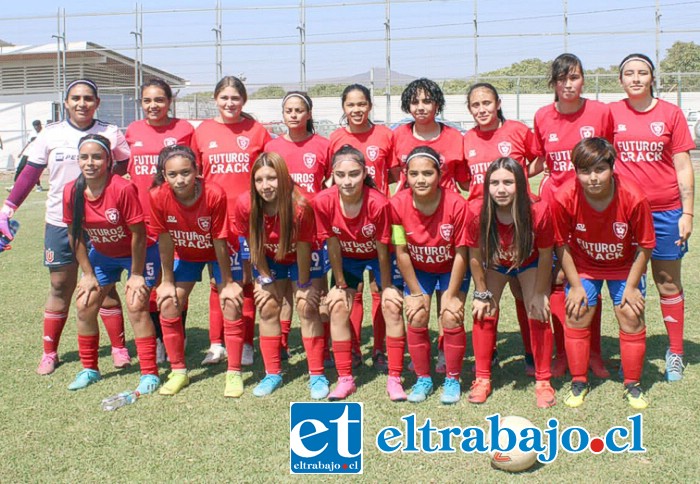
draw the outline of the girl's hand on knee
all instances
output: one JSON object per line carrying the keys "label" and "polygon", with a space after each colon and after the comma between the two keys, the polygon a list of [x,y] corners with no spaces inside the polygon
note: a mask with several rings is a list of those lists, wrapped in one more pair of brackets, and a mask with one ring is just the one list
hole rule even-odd
{"label": "girl's hand on knee", "polygon": [[95,296],[99,291],[99,284],[94,274],[83,274],[77,285],[76,298],[77,302],[82,298],[84,298],[82,302],[85,307],[89,306],[91,296],[95,293]]}
{"label": "girl's hand on knee", "polygon": [[588,310],[588,298],[585,290],[582,285],[577,287],[570,287],[568,294],[567,293],[565,304],[567,317],[578,321]]}
{"label": "girl's hand on knee", "polygon": [[146,284],[145,279],[142,275],[136,274],[132,274],[128,279],[125,285],[125,290],[127,295],[127,299],[133,307],[136,305],[138,301],[144,302],[148,301],[150,294],[150,289]]}
{"label": "girl's hand on knee", "polygon": [[633,312],[638,319],[643,316],[645,308],[645,299],[641,292],[638,288],[634,287],[630,288],[629,284],[625,289],[623,293],[620,305],[621,309],[627,305]]}
{"label": "girl's hand on knee", "polygon": [[388,310],[388,306],[394,306],[397,311],[401,311],[403,304],[403,297],[401,291],[397,287],[392,285],[382,290],[381,299],[382,307]]}
{"label": "girl's hand on knee", "polygon": [[338,286],[331,288],[326,297],[325,302],[328,306],[329,313],[332,313],[337,304],[344,304],[346,309],[350,310],[352,306],[352,302],[349,291],[346,289],[338,288]]}
{"label": "girl's hand on knee", "polygon": [[174,284],[165,282],[162,282],[158,287],[156,291],[156,301],[158,309],[161,311],[162,306],[167,300],[171,299],[175,308],[179,308],[179,305],[176,288]]}
{"label": "girl's hand on knee", "polygon": [[233,282],[225,285],[219,292],[219,298],[222,310],[226,311],[226,304],[232,304],[238,313],[242,310],[243,300],[243,290],[241,286],[238,282]]}
{"label": "girl's hand on knee", "polygon": [[406,316],[409,321],[414,321],[419,314],[424,310],[428,314],[429,304],[429,300],[426,295],[421,293],[422,294],[411,294],[405,297],[404,299],[406,311]]}
{"label": "girl's hand on knee", "polygon": [[258,309],[261,309],[269,300],[273,299],[279,302],[280,298],[277,289],[276,284],[272,283],[273,284],[262,285],[256,282],[254,286],[254,298],[255,304]]}

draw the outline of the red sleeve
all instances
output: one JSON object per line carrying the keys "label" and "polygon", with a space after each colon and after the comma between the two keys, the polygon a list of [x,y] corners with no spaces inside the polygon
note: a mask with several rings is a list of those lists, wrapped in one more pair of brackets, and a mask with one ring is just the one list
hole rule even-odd
{"label": "red sleeve", "polygon": [[528,164],[535,159],[538,155],[538,150],[536,138],[532,130],[531,131],[528,127],[524,133],[524,140],[523,138],[525,156],[528,162]]}
{"label": "red sleeve", "polygon": [[63,196],[63,222],[69,225],[73,223],[73,201],[72,194],[74,183],[70,183],[64,187]]}
{"label": "red sleeve", "polygon": [[550,207],[553,217],[554,238],[557,246],[562,246],[569,243],[571,232],[571,220],[570,215],[557,196],[557,198],[551,201]]}
{"label": "red sleeve", "polygon": [[201,155],[201,151],[198,145],[198,141],[197,130],[192,134],[190,146],[193,151],[195,155],[199,174],[201,175],[203,168]]}
{"label": "red sleeve", "polygon": [[608,105],[605,105],[606,109],[605,124],[603,127],[603,132],[602,137],[606,138],[610,143],[614,143],[614,123],[612,113]]}
{"label": "red sleeve", "polygon": [[127,183],[121,191],[121,210],[124,215],[126,223],[129,225],[134,225],[143,222],[145,218],[139,199],[136,186],[132,183]]}
{"label": "red sleeve", "polygon": [[478,212],[474,207],[470,207],[466,224],[465,235],[465,246],[473,248],[478,248],[480,245],[480,209]]}
{"label": "red sleeve", "polygon": [[456,161],[455,172],[454,177],[456,181],[462,184],[465,184],[469,182],[469,173],[467,169],[467,165],[464,154],[463,147],[459,150],[462,154],[462,158]]}
{"label": "red sleeve", "polygon": [[245,203],[243,203],[241,199],[242,195],[238,197],[237,202],[234,206],[233,213],[228,215],[230,216],[232,229],[236,231],[239,236],[248,237],[249,235],[249,212]]}
{"label": "red sleeve", "polygon": [[649,202],[646,198],[642,198],[633,209],[632,207],[630,222],[634,228],[635,240],[640,247],[651,249],[655,247],[656,243],[653,219]]}
{"label": "red sleeve", "polygon": [[316,221],[317,235],[319,241],[324,241],[330,237],[329,235],[331,223],[329,211],[329,197],[321,194],[314,198],[313,203],[313,209]]}
{"label": "red sleeve", "polygon": [[391,243],[391,208],[389,203],[387,202],[380,207],[376,225],[377,230],[376,237],[377,241],[387,245]]}
{"label": "red sleeve", "polygon": [[167,232],[164,224],[165,216],[161,203],[161,199],[163,188],[161,187],[151,189],[149,192],[150,202],[150,216],[149,221],[150,229],[157,235]]}
{"label": "red sleeve", "polygon": [[468,246],[467,241],[466,226],[468,207],[466,200],[462,199],[461,195],[456,194],[459,199],[455,201],[454,208],[455,212],[454,223],[454,230],[456,235],[455,240],[456,240],[455,247]]}
{"label": "red sleeve", "polygon": [[695,148],[695,144],[692,137],[686,121],[680,109],[675,109],[673,115],[673,126],[670,127],[671,133],[671,151],[673,155],[691,150]]}
{"label": "red sleeve", "polygon": [[533,127],[534,133],[534,144],[533,146],[535,156],[544,156],[545,154],[544,145],[544,141],[540,132],[538,124],[537,112],[534,118],[534,129]]}
{"label": "red sleeve", "polygon": [[216,190],[210,200],[206,200],[210,203],[211,215],[211,233],[213,239],[227,239],[228,235],[227,199],[223,191]]}
{"label": "red sleeve", "polygon": [[402,225],[401,217],[395,205],[396,201],[396,196],[394,196],[394,197],[390,199],[390,223],[393,225]]}
{"label": "red sleeve", "polygon": [[546,248],[554,246],[554,230],[551,216],[545,205],[540,202],[533,206],[535,217],[534,223],[535,243],[536,248]]}
{"label": "red sleeve", "polygon": [[303,242],[314,243],[316,240],[316,229],[315,218],[313,210],[307,203],[299,206],[300,212],[297,223],[297,242]]}

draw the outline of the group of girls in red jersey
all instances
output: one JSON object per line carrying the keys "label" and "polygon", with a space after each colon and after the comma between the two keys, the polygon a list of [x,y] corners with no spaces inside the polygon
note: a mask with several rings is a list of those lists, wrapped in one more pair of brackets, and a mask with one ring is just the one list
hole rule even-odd
{"label": "group of girls in red jersey", "polygon": [[[155,79],[141,88],[145,119],[129,126],[125,140],[96,124],[97,90],[92,81],[78,80],[67,90],[65,127],[48,129],[30,153],[30,169],[0,210],[0,232],[26,195],[25,189],[46,164],[63,203],[47,212],[46,262],[52,269],[51,309],[58,315],[38,372],[51,373],[58,360],[56,349],[70,298],[77,281],[79,352],[83,368],[69,388],[80,389],[99,380],[97,315],[121,314],[113,288],[123,269],[129,271],[126,300],[142,371],[138,392],[152,394],[160,385],[156,365],[160,341],[173,369],[159,393],[173,396],[189,383],[184,356],[184,313],[191,290],[207,265],[210,279],[210,344],[203,365],[228,359],[224,396],[239,397],[244,393],[241,366],[252,363],[255,311],[259,321],[259,343],[266,374],[252,394],[267,396],[282,384],[282,359],[288,355],[292,308],[297,309],[308,366],[311,399],[343,400],[357,391],[352,369],[362,364],[361,341],[364,272],[369,270],[374,334],[373,367],[388,373],[386,389],[391,401],[423,402],[434,390],[428,322],[435,293],[439,328],[437,373],[445,373],[440,402],[451,404],[461,400],[460,376],[467,343],[463,319],[470,279],[474,278],[472,339],[476,376],[469,392],[470,403],[484,403],[492,391],[491,370],[496,361],[496,336],[503,290],[508,283],[514,295],[524,345],[526,373],[535,377],[536,406],[546,408],[557,403],[550,379],[569,371],[573,382],[564,402],[573,408],[582,404],[589,391],[588,368],[598,377],[609,377],[600,349],[601,287],[606,280],[618,323],[625,398],[635,410],[649,405],[640,383],[645,353],[645,271],[650,260],[670,341],[666,357],[666,380],[682,379],[684,310],[680,263],[692,232],[694,181],[689,152],[693,145],[679,108],[653,96],[654,65],[646,55],[632,54],[620,63],[620,80],[628,98],[610,105],[583,98],[584,70],[578,57],[564,53],[553,61],[550,82],[556,100],[536,113],[532,132],[521,122],[505,120],[496,88],[486,82],[473,85],[467,94],[467,106],[477,125],[463,136],[439,119],[446,101],[437,83],[423,77],[408,84],[401,97],[401,108],[414,119],[393,131],[371,122],[371,95],[364,86],[352,84],[341,95],[345,124],[327,140],[313,132],[313,102],[305,92],[290,91],[281,102],[287,134],[275,139],[243,109],[248,96],[241,80],[228,76],[219,81],[213,94],[220,114],[197,127],[168,116],[172,95],[168,84]],[[61,137],[76,136],[72,173],[52,162]],[[401,378],[406,345],[417,380],[407,394]],[[545,171],[538,198],[532,194],[527,178]],[[332,392],[323,367],[335,366],[339,378]],[[115,175],[127,158],[131,183]],[[116,355],[124,345],[113,340]],[[388,187],[397,182],[393,197]]]}

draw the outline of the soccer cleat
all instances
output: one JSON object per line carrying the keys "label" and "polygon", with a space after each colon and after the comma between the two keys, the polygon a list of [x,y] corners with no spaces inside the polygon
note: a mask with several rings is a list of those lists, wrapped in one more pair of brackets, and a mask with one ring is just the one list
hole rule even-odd
{"label": "soccer cleat", "polygon": [[126,347],[118,348],[112,347],[112,350],[111,350],[113,362],[115,368],[121,369],[129,367],[131,364],[131,358],[128,350]]}
{"label": "soccer cleat", "polygon": [[163,363],[167,361],[167,355],[165,347],[161,339],[156,339],[156,363],[159,364]]}
{"label": "soccer cleat", "polygon": [[407,400],[413,403],[417,403],[425,401],[429,395],[433,392],[433,383],[431,377],[419,377],[411,390],[411,393],[407,396]]}
{"label": "soccer cleat", "polygon": [[442,389],[442,394],[440,399],[441,403],[446,404],[453,404],[459,402],[461,396],[461,392],[460,383],[458,379],[448,377],[445,380]]}
{"label": "soccer cleat", "polygon": [[471,385],[470,392],[467,400],[471,403],[478,404],[484,403],[492,391],[490,379],[480,378],[476,378]]}
{"label": "soccer cleat", "polygon": [[363,361],[362,354],[358,353],[354,350],[352,352],[352,368],[355,369],[359,368],[363,365]]}
{"label": "soccer cleat", "polygon": [[590,388],[587,382],[577,381],[572,381],[571,385],[571,389],[564,402],[568,407],[575,408],[580,406],[583,404],[584,400],[590,389]]}
{"label": "soccer cleat", "polygon": [[406,401],[407,396],[402,386],[400,377],[396,376],[389,376],[387,381],[387,385],[386,389],[391,401],[398,402],[402,401]]}
{"label": "soccer cleat", "polygon": [[223,360],[227,358],[227,353],[225,348],[220,344],[212,344],[210,347],[201,363],[204,366],[214,365],[219,363]]}
{"label": "soccer cleat", "polygon": [[669,352],[671,351],[668,348],[665,357],[665,366],[666,364],[665,376],[667,381],[670,382],[680,381],[683,377],[684,366],[683,359],[683,355]]}
{"label": "soccer cleat", "polygon": [[549,381],[537,381],[535,387],[536,403],[538,408],[548,408],[553,406],[556,404],[555,391],[551,385]]}
{"label": "soccer cleat", "polygon": [[327,397],[329,393],[329,382],[324,375],[311,375],[309,382],[310,393],[310,397],[315,400],[319,400],[323,399]]}
{"label": "soccer cleat", "polygon": [[272,393],[281,386],[282,382],[282,377],[278,374],[267,374],[255,388],[253,391],[253,395],[260,397],[266,396]]}
{"label": "soccer cleat", "polygon": [[224,395],[225,397],[234,398],[239,398],[244,392],[244,387],[243,382],[242,375],[240,371],[228,371],[226,374],[226,379]]}
{"label": "soccer cleat", "polygon": [[634,382],[624,385],[623,399],[626,399],[631,407],[636,410],[640,410],[644,409],[648,407],[649,403],[639,383],[640,382]]}
{"label": "soccer cleat", "polygon": [[445,374],[446,372],[446,365],[444,352],[441,350],[439,350],[435,369],[435,372],[439,374]]}
{"label": "soccer cleat", "polygon": [[565,354],[560,355],[556,355],[551,364],[551,373],[553,378],[563,377],[566,373],[568,366],[567,358]]}
{"label": "soccer cleat", "polygon": [[58,357],[56,352],[49,353],[43,353],[42,358],[37,368],[36,372],[40,375],[48,375],[52,374],[55,370],[59,363]]}
{"label": "soccer cleat", "polygon": [[610,378],[610,372],[606,369],[603,361],[601,355],[592,353],[591,352],[589,360],[589,366],[594,375],[599,378],[605,379]]}
{"label": "soccer cleat", "polygon": [[347,376],[345,377],[339,377],[338,382],[336,386],[332,392],[328,396],[328,400],[332,401],[343,400],[352,394],[356,392],[356,385],[353,376]]}
{"label": "soccer cleat", "polygon": [[525,368],[525,372],[526,376],[530,377],[534,377],[536,375],[536,371],[534,362],[534,358],[532,353],[526,353],[524,358]]}
{"label": "soccer cleat", "polygon": [[248,366],[253,365],[254,361],[254,349],[252,345],[248,344],[244,344],[243,347],[241,361],[241,365]]}
{"label": "soccer cleat", "polygon": [[160,387],[161,383],[158,375],[150,374],[145,374],[140,377],[139,385],[137,386],[136,391],[141,395],[145,395],[150,394],[154,392]]}
{"label": "soccer cleat", "polygon": [[388,373],[388,362],[386,356],[383,352],[379,351],[375,351],[372,357],[372,365],[374,369],[378,372],[383,373]]}
{"label": "soccer cleat", "polygon": [[73,391],[85,388],[90,385],[100,380],[101,378],[99,371],[92,369],[83,369],[77,374],[75,379],[68,387],[68,389]]}
{"label": "soccer cleat", "polygon": [[171,396],[178,393],[185,387],[189,385],[189,378],[187,373],[177,372],[172,371],[168,377],[168,381],[160,388],[159,395]]}

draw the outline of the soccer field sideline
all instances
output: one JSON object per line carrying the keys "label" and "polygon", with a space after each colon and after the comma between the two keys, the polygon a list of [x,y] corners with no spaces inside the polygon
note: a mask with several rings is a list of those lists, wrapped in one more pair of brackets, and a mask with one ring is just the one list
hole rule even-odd
{"label": "soccer field sideline", "polygon": [[[63,363],[52,377],[40,377],[33,372],[40,356],[41,320],[49,274],[41,265],[44,194],[32,193],[16,216],[22,224],[14,249],[0,255],[0,269],[5,277],[0,280],[0,321],[3,327],[0,390],[4,417],[0,424],[0,477],[7,482],[85,482],[103,479],[208,482],[216,480],[256,482],[289,480],[289,401],[308,401],[306,366],[301,349],[298,324],[294,323],[291,344],[295,351],[285,368],[284,386],[269,398],[257,399],[250,392],[263,374],[259,353],[252,371],[244,372],[246,392],[240,400],[223,399],[225,365],[204,369],[199,364],[208,345],[207,318],[207,284],[198,285],[191,299],[187,360],[193,384],[174,398],[150,396],[114,413],[102,412],[98,406],[101,398],[137,385],[138,369],[113,370],[106,335],[102,337],[100,365],[105,380],[75,394],[65,389],[79,369],[74,313],[69,318],[59,352]],[[421,405],[391,404],[384,392],[386,377],[373,372],[369,358],[357,374],[358,392],[349,400],[364,401],[364,481],[461,481],[475,477],[484,482],[508,480],[512,476],[490,469],[486,456],[461,454],[381,454],[374,443],[377,432],[384,426],[401,426],[401,417],[414,412],[418,423],[429,417],[435,426],[486,426],[485,417],[494,413],[522,415],[544,429],[548,418],[557,417],[562,427],[581,425],[597,436],[613,425],[624,425],[634,412],[621,398],[622,384],[615,378],[609,381],[592,380],[593,390],[582,407],[573,411],[561,403],[568,385],[565,379],[553,380],[560,403],[550,410],[538,410],[534,404],[534,382],[524,376],[520,339],[511,300],[507,295],[498,339],[502,369],[494,371],[494,393],[484,406],[470,405],[464,396],[456,406],[442,406],[434,395]],[[648,347],[643,385],[648,388],[652,406],[643,412],[645,454],[561,454],[553,464],[536,467],[527,474],[537,481],[560,482],[585,472],[592,481],[621,482],[696,481],[694,454],[685,450],[697,441],[699,384],[697,375],[700,335],[698,325],[699,255],[693,246],[684,263],[686,295],[686,360],[690,365],[681,384],[663,383],[663,355],[667,341],[659,313],[657,292],[651,287],[647,303]],[[615,323],[608,302],[604,310],[603,354],[615,360],[609,369],[616,370],[618,355]],[[464,364],[462,389],[466,393],[472,377],[471,339],[468,335],[468,357]],[[130,351],[135,354],[131,329],[127,329]],[[413,376],[405,372],[406,387],[414,382]],[[366,318],[364,332],[367,337],[372,333]],[[431,335],[437,336],[433,318]],[[369,345],[362,347],[368,357]]]}

